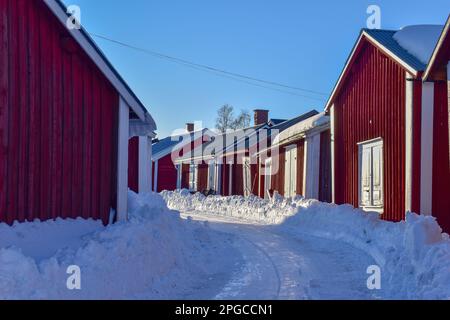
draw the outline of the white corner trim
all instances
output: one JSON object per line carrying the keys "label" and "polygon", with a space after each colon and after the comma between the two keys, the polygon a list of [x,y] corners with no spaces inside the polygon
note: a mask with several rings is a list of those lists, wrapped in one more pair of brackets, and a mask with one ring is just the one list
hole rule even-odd
{"label": "white corner trim", "polygon": [[311,136],[307,136],[305,142],[305,159],[304,182],[304,196],[308,199],[319,199],[319,190],[320,168],[320,154],[321,134],[316,134]]}
{"label": "white corner trim", "polygon": [[182,181],[182,171],[183,163],[182,165],[181,163],[176,165],[177,173],[177,182],[176,186],[177,190],[179,190],[181,189]]}
{"label": "white corner trim", "polygon": [[[412,168],[413,164],[413,98],[413,91],[414,85],[413,81],[406,80],[406,90],[405,121],[405,186],[405,208],[406,212],[412,212],[412,180],[413,172]],[[408,73],[406,73],[406,79],[408,79],[412,76]]]}
{"label": "white corner trim", "polygon": [[335,185],[336,182],[335,177],[336,173],[335,162],[335,108],[334,104],[333,104],[330,109],[331,135],[330,148],[331,146],[331,179],[332,199],[332,203],[336,203],[335,191],[336,186]]}
{"label": "white corner trim", "polygon": [[157,161],[153,161],[155,162],[154,169],[154,175],[153,180],[154,178],[153,185],[153,192],[157,192],[158,190],[158,160],[155,160]]}
{"label": "white corner trim", "polygon": [[121,96],[119,99],[119,111],[118,144],[118,152],[117,185],[117,221],[126,221],[128,218],[128,203],[127,205],[128,197],[128,159],[129,137],[129,106]]}
{"label": "white corner trim", "polygon": [[[102,72],[120,94],[127,103],[139,117],[142,121],[146,121],[146,114],[138,100],[130,93],[130,89],[124,84],[123,80],[118,77],[115,70],[109,65],[98,51],[98,47],[92,44],[93,40],[89,41],[87,33],[85,34],[80,30],[75,29],[70,31],[70,33],[76,41]],[[65,28],[68,16],[59,3],[54,0],[43,0],[48,7],[63,25]]]}
{"label": "white corner trim", "polygon": [[422,99],[422,112],[421,135],[421,186],[420,198],[421,214],[426,215],[432,215],[432,189],[433,153],[433,128],[434,106],[434,83],[430,82],[423,82]]}
{"label": "white corner trim", "polygon": [[139,175],[138,179],[139,187],[139,193],[149,193],[151,190],[151,149],[152,151],[151,142],[151,138],[147,136],[138,136],[139,142],[139,161],[138,159],[139,167]]}

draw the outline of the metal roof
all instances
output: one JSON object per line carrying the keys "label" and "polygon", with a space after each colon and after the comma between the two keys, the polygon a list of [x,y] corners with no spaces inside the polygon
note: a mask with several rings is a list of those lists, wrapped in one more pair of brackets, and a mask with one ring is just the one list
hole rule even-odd
{"label": "metal roof", "polygon": [[389,30],[365,29],[362,30],[365,32],[394,54],[396,56],[412,68],[418,71],[422,71],[426,69],[426,65],[402,47],[394,38],[397,31]]}

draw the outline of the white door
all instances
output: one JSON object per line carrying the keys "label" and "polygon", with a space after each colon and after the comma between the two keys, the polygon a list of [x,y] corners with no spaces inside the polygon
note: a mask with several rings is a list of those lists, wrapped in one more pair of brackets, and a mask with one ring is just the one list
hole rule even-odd
{"label": "white door", "polygon": [[251,167],[250,158],[246,157],[247,158],[243,158],[243,180],[244,196],[247,197],[251,195],[252,193],[251,171]]}
{"label": "white door", "polygon": [[296,187],[297,183],[297,146],[291,146],[286,148],[285,155],[285,172],[284,197],[294,197],[297,193]]}
{"label": "white door", "polygon": [[382,212],[384,204],[383,193],[383,141],[379,139],[378,140],[370,141],[359,145],[359,189],[360,207],[372,211],[378,211]]}
{"label": "white door", "polygon": [[269,198],[270,194],[271,184],[272,164],[272,159],[270,158],[265,160],[264,177],[264,198],[267,199]]}
{"label": "white door", "polygon": [[207,185],[208,190],[216,190],[215,187],[216,166],[216,165],[214,161],[211,161],[208,166],[208,187]]}
{"label": "white door", "polygon": [[222,165],[220,164],[216,164],[215,167],[215,179],[214,184],[215,188],[214,189],[219,196],[222,192],[222,171]]}

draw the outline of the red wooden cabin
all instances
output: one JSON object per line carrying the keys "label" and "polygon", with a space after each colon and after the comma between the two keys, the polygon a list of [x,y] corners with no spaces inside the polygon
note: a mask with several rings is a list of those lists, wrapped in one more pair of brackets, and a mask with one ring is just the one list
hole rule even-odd
{"label": "red wooden cabin", "polygon": [[0,222],[8,223],[61,218],[86,218],[101,219],[105,224],[116,219],[125,219],[127,212],[127,156],[129,133],[137,123],[145,135],[152,135],[156,128],[155,123],[142,104],[101,52],[83,28],[69,30],[66,26],[68,18],[67,10],[61,2],[56,0],[31,1],[27,0],[0,0]]}
{"label": "red wooden cabin", "polygon": [[413,212],[438,215],[436,203],[433,203],[433,195],[440,191],[433,190],[434,180],[438,179],[433,169],[439,160],[435,156],[439,151],[432,147],[435,141],[433,131],[436,124],[434,120],[434,96],[439,90],[435,83],[422,82],[422,75],[426,68],[426,62],[409,52],[399,44],[398,40],[401,34],[395,31],[379,30],[363,30],[327,103],[326,110],[331,117],[333,190],[333,200],[339,204],[348,203],[369,211],[378,211],[385,220],[398,221],[404,219],[406,212]]}
{"label": "red wooden cabin", "polygon": [[432,207],[433,214],[437,217],[439,223],[445,230],[450,231],[450,129],[450,48],[450,15],[437,44],[424,75],[424,81],[430,82],[434,84],[434,110],[433,159],[433,182],[432,186],[433,190],[432,194],[433,198]]}
{"label": "red wooden cabin", "polygon": [[[187,133],[180,134],[167,137],[153,144],[153,154],[152,158],[153,168],[153,191],[160,192],[164,190],[172,191],[177,189],[188,188],[188,183],[184,181],[182,186],[178,177],[181,172],[177,166],[177,160],[208,141],[207,129],[203,129],[198,131],[194,131],[194,124],[188,123],[186,129]],[[189,167],[184,166],[185,170],[189,171]]]}

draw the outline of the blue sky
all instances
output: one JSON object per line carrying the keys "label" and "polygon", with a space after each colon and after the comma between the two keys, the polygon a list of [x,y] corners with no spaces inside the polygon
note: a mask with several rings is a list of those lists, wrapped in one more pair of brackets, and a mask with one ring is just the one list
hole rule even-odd
{"label": "blue sky", "polygon": [[[94,0],[63,0],[67,5],[76,4],[82,9],[82,23],[89,32],[99,34],[140,47],[199,63],[267,80],[326,93],[331,91],[361,28],[366,27],[366,8],[374,3],[382,8],[382,28],[394,29],[413,24],[443,24],[449,13],[448,0],[399,0],[373,1],[357,0],[335,1],[216,0]],[[233,105],[237,111],[264,108],[269,109],[272,118],[291,118],[312,109],[322,110],[325,102],[253,86],[179,65],[94,38],[117,69],[148,108],[158,125],[160,137],[166,136],[176,129],[184,127],[185,122],[202,121],[205,126],[213,127],[217,109],[225,103]]]}

